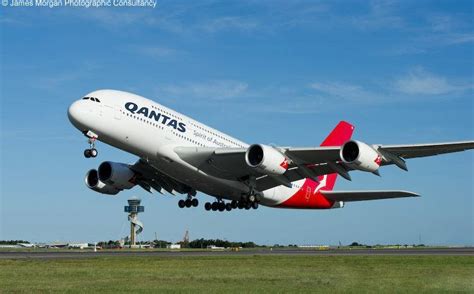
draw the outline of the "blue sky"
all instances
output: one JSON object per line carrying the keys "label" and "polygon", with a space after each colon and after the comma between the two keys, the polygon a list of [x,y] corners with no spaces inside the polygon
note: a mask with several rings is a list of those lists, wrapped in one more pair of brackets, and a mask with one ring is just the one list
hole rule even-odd
{"label": "blue sky", "polygon": [[[339,120],[348,120],[356,126],[355,138],[370,143],[393,144],[468,140],[474,138],[473,75],[473,5],[470,1],[224,1],[159,1],[156,9],[118,8],[0,8],[1,44],[1,194],[0,239],[26,239],[34,241],[89,241],[121,238],[127,234],[126,216],[122,209],[130,196],[142,197],[146,211],[141,217],[146,229],[140,239],[153,239],[156,231],[160,239],[178,241],[189,229],[191,238],[220,238],[261,243],[335,244],[356,241],[366,243],[417,243],[419,239],[428,244],[474,244],[473,151],[430,158],[409,160],[407,173],[391,166],[381,170],[382,178],[354,171],[352,183],[339,178],[336,188],[342,190],[373,189],[401,189],[421,193],[421,198],[352,203],[340,210],[320,211],[287,210],[263,208],[256,211],[234,211],[230,213],[209,213],[202,209],[178,209],[177,197],[148,194],[139,189],[123,192],[116,197],[103,196],[85,188],[83,179],[87,170],[96,167],[104,160],[134,162],[136,157],[99,143],[99,158],[86,160],[81,154],[87,144],[81,134],[71,126],[66,115],[68,105],[90,91],[105,88],[131,91],[157,101],[249,143],[270,143],[287,146],[316,146]],[[201,203],[212,199],[200,193]]]}

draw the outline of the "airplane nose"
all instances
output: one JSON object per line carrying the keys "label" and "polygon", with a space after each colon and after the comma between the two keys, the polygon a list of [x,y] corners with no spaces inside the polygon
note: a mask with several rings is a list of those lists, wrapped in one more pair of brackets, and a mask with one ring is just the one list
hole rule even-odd
{"label": "airplane nose", "polygon": [[78,122],[80,115],[81,109],[80,102],[78,101],[76,101],[70,105],[68,109],[68,117],[71,122],[71,123],[75,124]]}

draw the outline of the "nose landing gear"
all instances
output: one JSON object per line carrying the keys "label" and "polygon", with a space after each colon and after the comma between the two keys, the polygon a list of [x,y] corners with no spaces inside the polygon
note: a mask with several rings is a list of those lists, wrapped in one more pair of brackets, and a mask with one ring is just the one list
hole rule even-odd
{"label": "nose landing gear", "polygon": [[93,157],[94,159],[98,154],[98,153],[97,149],[93,148],[89,149],[85,149],[84,152],[84,156],[87,158]]}
{"label": "nose landing gear", "polygon": [[95,147],[95,141],[97,140],[98,136],[94,133],[91,131],[87,131],[85,134],[86,137],[88,137],[88,143],[90,147],[89,149],[85,149],[84,151],[84,155],[86,158],[90,158],[90,157],[94,158],[97,157],[98,153],[97,149]]}

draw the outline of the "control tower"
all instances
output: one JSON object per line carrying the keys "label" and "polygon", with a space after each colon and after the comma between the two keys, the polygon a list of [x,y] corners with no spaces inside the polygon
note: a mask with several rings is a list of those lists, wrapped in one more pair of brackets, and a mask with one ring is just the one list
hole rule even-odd
{"label": "control tower", "polygon": [[141,199],[134,197],[133,197],[127,201],[129,205],[124,207],[124,212],[129,213],[128,215],[128,219],[130,222],[131,227],[130,228],[130,247],[135,246],[136,244],[136,235],[140,234],[143,230],[143,223],[139,221],[137,217],[138,213],[143,212],[144,212],[144,206],[140,206],[141,200]]}

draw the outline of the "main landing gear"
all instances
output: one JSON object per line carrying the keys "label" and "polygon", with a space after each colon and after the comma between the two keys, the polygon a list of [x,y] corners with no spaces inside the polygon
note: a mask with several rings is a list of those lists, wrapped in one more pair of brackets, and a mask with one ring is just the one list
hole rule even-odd
{"label": "main landing gear", "polygon": [[197,198],[194,198],[190,195],[189,194],[186,200],[184,200],[182,199],[178,201],[178,205],[180,208],[184,208],[184,207],[188,208],[193,207],[197,207],[199,204],[199,202]]}
{"label": "main landing gear", "polygon": [[243,198],[241,201],[233,200],[230,202],[225,202],[221,199],[217,199],[216,201],[212,203],[208,202],[205,203],[204,207],[206,211],[219,211],[221,212],[226,211],[230,211],[234,209],[244,209],[248,210],[252,208],[256,210],[259,206],[259,205],[257,201],[253,202],[245,201]]}
{"label": "main landing gear", "polygon": [[95,141],[96,141],[98,136],[94,133],[90,131],[89,131],[85,133],[85,136],[88,137],[88,143],[90,147],[89,149],[85,149],[84,152],[84,156],[87,158],[93,158],[97,157],[98,153],[97,149],[95,147]]}

